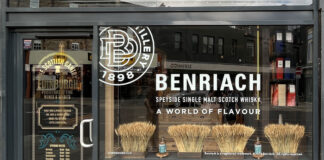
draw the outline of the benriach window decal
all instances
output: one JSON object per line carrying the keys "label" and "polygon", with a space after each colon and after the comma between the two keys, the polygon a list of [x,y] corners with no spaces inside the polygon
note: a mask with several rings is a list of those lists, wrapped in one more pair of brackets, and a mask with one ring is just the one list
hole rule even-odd
{"label": "benriach window decal", "polygon": [[[261,90],[261,74],[244,74],[242,73],[236,74],[232,79],[230,74],[225,74],[221,76],[214,74],[186,74],[176,74],[174,73],[169,75],[161,74],[156,74],[156,83],[155,85],[156,91],[166,91],[167,89],[171,92],[178,91],[187,92],[189,93],[176,94],[169,96],[159,96],[155,97],[156,103],[169,103],[167,104],[173,103],[177,106],[186,103],[190,103],[202,105],[210,105],[214,103],[261,103],[261,98],[257,96],[252,96],[248,97],[240,95],[242,91],[247,91],[252,92]],[[229,109],[223,109],[219,108],[215,109],[207,107],[207,108],[198,109],[196,108],[176,108],[158,109],[156,114],[191,114],[195,115],[200,114],[205,115],[209,115],[214,112],[217,112],[217,114],[230,115],[235,115],[239,114],[248,115],[260,115],[260,109],[241,109],[236,107]],[[225,91],[233,93],[226,96],[208,96],[203,93],[211,91]],[[189,92],[195,92],[197,93],[201,92],[199,96],[192,94],[191,96]]]}
{"label": "benriach window decal", "polygon": [[134,82],[142,77],[148,70],[154,59],[154,53],[155,49],[153,36],[149,28],[141,26],[135,27],[101,27],[99,35],[100,39],[100,59],[99,63],[101,68],[100,69],[101,75],[99,81],[105,84],[115,86],[120,86],[129,84]]}

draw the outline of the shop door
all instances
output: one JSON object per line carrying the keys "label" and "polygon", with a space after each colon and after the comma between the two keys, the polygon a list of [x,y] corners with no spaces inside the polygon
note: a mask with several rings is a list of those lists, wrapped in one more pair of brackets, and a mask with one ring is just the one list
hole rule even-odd
{"label": "shop door", "polygon": [[71,33],[39,34],[34,34],[22,37],[18,40],[22,50],[22,59],[20,53],[17,59],[25,65],[22,65],[23,71],[21,79],[22,83],[22,89],[20,94],[23,95],[22,130],[23,157],[20,157],[25,160],[41,160],[45,159],[58,160],[87,160],[92,159],[92,149],[90,144],[92,140],[91,124],[92,118],[92,43],[92,31],[88,33],[74,33],[70,36]]}

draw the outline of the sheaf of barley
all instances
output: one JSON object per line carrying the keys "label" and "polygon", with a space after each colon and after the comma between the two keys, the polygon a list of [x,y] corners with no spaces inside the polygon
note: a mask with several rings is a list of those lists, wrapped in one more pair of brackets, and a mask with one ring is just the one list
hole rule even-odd
{"label": "sheaf of barley", "polygon": [[305,127],[300,125],[284,124],[270,124],[265,127],[264,132],[272,147],[274,153],[296,153],[298,149],[299,144],[301,140],[304,135],[305,129]]}
{"label": "sheaf of barley", "polygon": [[226,153],[241,153],[243,152],[248,140],[254,132],[255,130],[254,128],[245,126],[246,125],[237,124],[231,125],[226,124],[222,125],[217,125],[212,127],[212,129],[211,133],[219,147],[221,152]]}
{"label": "sheaf of barley", "polygon": [[145,152],[147,148],[148,142],[152,136],[156,128],[156,126],[148,122],[131,122],[133,123],[121,124],[115,131],[116,135],[121,137],[121,144],[124,152]]}
{"label": "sheaf of barley", "polygon": [[179,152],[202,152],[204,139],[208,136],[210,132],[210,128],[206,126],[202,125],[201,125],[181,124],[183,125],[175,125],[168,127],[168,134],[173,138],[175,142]]}

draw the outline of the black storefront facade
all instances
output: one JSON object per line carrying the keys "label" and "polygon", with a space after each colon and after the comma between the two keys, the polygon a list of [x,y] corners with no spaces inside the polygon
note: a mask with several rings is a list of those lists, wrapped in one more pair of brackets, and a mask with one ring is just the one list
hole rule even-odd
{"label": "black storefront facade", "polygon": [[[246,155],[233,159],[252,159],[257,138],[261,143],[263,152],[271,155],[265,155],[264,159],[274,159],[275,146],[265,129],[270,125],[279,123],[289,129],[301,128],[302,133],[292,159],[322,159],[322,114],[323,99],[321,59],[321,29],[320,2],[272,2],[242,6],[246,2],[231,2],[224,6],[223,1],[201,3],[179,2],[145,2],[118,2],[48,1],[18,1],[10,0],[1,3],[1,116],[1,159],[25,159],[29,160],[48,159],[107,159],[138,158],[143,160],[143,155],[133,155],[131,149],[127,151],[120,126],[127,123],[147,121],[154,125],[154,130],[145,147],[146,159],[158,159],[159,145],[163,138],[169,155],[164,159],[177,159],[187,157],[177,153],[193,151],[180,151],[179,143],[171,132],[169,127],[186,124],[207,127],[209,134],[204,138],[198,158],[207,159],[222,159],[221,153],[225,152],[217,139],[217,127],[224,125],[240,125],[253,128],[253,132],[247,138],[242,151],[235,150]],[[126,45],[131,44],[117,53],[123,53],[121,65],[127,68],[125,72],[114,72],[117,67],[109,68],[110,58],[104,55],[117,52],[110,48],[116,45]],[[228,114],[231,109],[246,109],[247,113]],[[130,58],[125,53],[129,51],[141,54]],[[165,100],[169,97],[178,97],[181,101]],[[136,50],[133,46],[140,46],[141,51]],[[163,84],[163,74],[167,79]],[[247,98],[243,103],[240,98]],[[213,101],[212,96],[219,100]],[[288,146],[278,150],[285,150]],[[124,82],[128,77],[130,81]]]}

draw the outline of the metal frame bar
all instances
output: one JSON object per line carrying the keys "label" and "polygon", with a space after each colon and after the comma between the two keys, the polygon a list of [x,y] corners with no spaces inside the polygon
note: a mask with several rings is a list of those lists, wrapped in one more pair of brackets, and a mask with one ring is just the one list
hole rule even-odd
{"label": "metal frame bar", "polygon": [[[8,136],[6,139],[6,145],[7,153],[6,158],[9,159],[18,159],[18,155],[13,152],[17,150],[18,143],[17,139],[17,132],[16,128],[18,127],[16,116],[17,116],[16,111],[18,111],[17,107],[8,107],[11,106],[15,106],[17,105],[17,101],[15,99],[15,95],[17,87],[15,85],[18,81],[14,79],[17,69],[16,65],[17,61],[16,56],[13,54],[7,54],[6,57],[5,61],[6,67],[6,84],[5,82],[6,88],[6,98],[5,98],[7,102],[5,107],[6,109],[6,126],[16,126],[14,127],[8,127],[5,129]],[[17,45],[18,39],[17,34],[10,32],[8,35],[8,41],[11,42],[16,42],[14,43],[8,43],[10,48],[7,51],[7,53],[16,53],[18,48],[12,47]]]}
{"label": "metal frame bar", "polygon": [[103,7],[81,8],[53,7],[35,8],[7,8],[6,11],[8,13],[20,13],[24,12],[45,13],[53,13],[57,12],[66,13],[73,13],[77,12],[90,13],[113,12],[124,12],[122,13],[129,12],[214,12],[225,11],[229,12],[260,11],[313,11],[313,4],[308,6],[237,6],[229,7],[231,6],[217,7]]}
{"label": "metal frame bar", "polygon": [[93,136],[93,149],[92,158],[93,160],[97,160],[99,156],[99,127],[98,127],[100,122],[99,121],[99,94],[98,69],[98,43],[99,40],[98,35],[99,37],[98,30],[98,26],[93,26],[93,42],[92,65],[92,118],[94,119],[93,124],[92,130]]}
{"label": "metal frame bar", "polygon": [[[321,132],[320,137],[320,156],[321,154],[320,159],[323,160],[324,160],[324,142],[324,138],[322,138],[324,135],[324,126],[323,128],[324,122],[324,89],[322,88],[324,85],[324,77],[323,79],[324,74],[324,70],[323,59],[320,62],[321,66],[320,67],[321,73],[320,71],[321,76],[321,80],[320,84],[321,86],[321,90],[320,95],[321,93],[320,109],[320,118],[321,116],[320,123],[321,127],[320,130]],[[324,15],[320,16],[321,20],[320,26],[322,26],[319,28],[321,35],[321,42],[320,46],[323,47],[324,45],[324,31],[323,33],[324,27],[323,28]],[[319,8],[321,8],[320,12],[323,14],[324,13],[323,10],[322,10],[324,7],[324,0],[321,0],[318,5],[319,5]],[[322,48],[320,51],[320,56],[322,59],[324,54],[324,50]]]}
{"label": "metal frame bar", "polygon": [[[321,89],[320,94],[321,95],[320,102],[320,120],[319,118],[321,128],[320,129],[320,142],[317,143],[320,143],[320,155],[319,159],[324,160],[324,138],[322,138],[324,135],[324,126],[323,128],[324,122],[324,89],[321,87],[324,86],[324,77],[323,79],[324,74],[324,70],[323,59],[319,59],[320,69],[320,75],[321,73],[320,82]],[[321,46],[320,50],[318,51],[320,55],[319,54],[320,58],[323,58],[324,52],[324,50],[322,49],[321,49],[324,45],[324,31],[323,33],[324,28],[323,24],[324,18],[323,14],[319,19],[319,31],[321,35],[320,39],[321,44],[318,44]],[[318,14],[324,13],[322,9],[324,8],[324,0],[318,0],[317,4],[320,9],[320,13]]]}
{"label": "metal frame bar", "polygon": [[[200,22],[192,22],[194,23],[186,22],[181,22],[175,21],[177,22],[165,22],[155,23],[154,26],[161,25],[159,26],[170,25],[193,25],[191,26],[200,25],[230,25],[228,26],[235,25],[256,25],[257,22],[260,26],[269,25],[311,25],[315,24],[311,21],[300,21],[296,22],[290,21],[281,21],[283,22],[279,24],[278,22],[267,22],[269,23],[262,21],[263,22],[253,21],[254,22],[249,21],[245,21],[231,22],[232,23],[225,22],[215,21],[211,23],[211,22],[204,21]],[[50,26],[54,26],[61,27],[71,24],[69,25],[77,25],[81,27],[84,26],[88,26],[88,24],[82,23],[49,23]],[[115,22],[107,23],[109,22],[105,23],[96,24],[94,25],[101,26],[110,26],[125,25],[129,25],[124,23],[122,24],[118,22],[114,23]],[[23,27],[35,27],[40,26],[38,25],[31,25],[33,26],[16,23],[12,23],[7,27],[18,27],[16,26]],[[130,24],[138,26],[139,25],[149,26],[153,26],[152,24],[146,23],[134,23],[136,22]],[[43,25],[39,25],[41,26],[43,26]]]}
{"label": "metal frame bar", "polygon": [[[7,54],[4,53],[6,53],[10,50],[12,50],[12,48],[8,48],[4,47],[2,49],[3,53],[1,57],[3,58],[1,59],[3,63],[1,64],[2,66],[2,74],[5,74],[6,78],[2,81],[4,96],[3,95],[2,105],[3,109],[2,110],[3,114],[3,118],[2,125],[4,126],[3,129],[4,127],[2,134],[3,132],[4,139],[3,144],[4,142],[3,151],[3,158],[7,159],[10,146],[8,143],[12,137],[11,135],[6,133],[9,133],[9,128],[7,128],[7,120],[8,120],[10,116],[7,115],[9,108],[7,104],[11,103],[10,102],[8,95],[10,94],[8,90],[7,92],[7,84],[9,83],[7,80],[9,76],[9,73],[5,72],[7,71],[7,67],[6,64],[8,63],[7,60]],[[8,44],[5,42],[8,41],[8,40],[13,38],[12,36],[9,36],[7,29],[4,29],[6,33],[4,33],[4,39],[2,44],[4,45]],[[8,134],[8,138],[7,136]]]}
{"label": "metal frame bar", "polygon": [[313,111],[312,109],[313,117],[313,127],[312,125],[313,131],[312,135],[313,141],[313,149],[312,147],[313,157],[311,157],[315,160],[320,159],[321,152],[320,151],[320,141],[321,137],[319,132],[320,132],[319,128],[321,128],[321,125],[319,121],[320,112],[319,111],[319,88],[321,88],[321,86],[319,86],[319,65],[320,59],[318,59],[319,49],[319,0],[313,0],[313,5],[314,9],[313,14],[314,12],[314,29],[313,36],[314,34],[313,41],[313,48],[314,46],[313,55],[313,98]]}
{"label": "metal frame bar", "polygon": [[0,90],[1,94],[0,101],[1,104],[0,107],[1,112],[0,113],[0,140],[1,138],[0,147],[0,158],[2,159],[6,159],[7,157],[7,137],[6,130],[7,126],[6,123],[7,123],[6,119],[7,115],[6,113],[7,111],[6,107],[7,102],[6,89],[6,78],[3,76],[6,75],[6,47],[7,33],[7,29],[4,24],[6,23],[6,14],[5,9],[7,5],[6,1],[1,1],[0,4],[0,21],[2,25],[1,24],[0,33],[0,59],[1,65],[0,70],[0,76],[2,76],[0,84],[1,85]]}
{"label": "metal frame bar", "polygon": [[[313,12],[311,11],[290,11],[260,12],[262,11],[254,12],[250,11],[248,12],[147,12],[125,13],[111,13],[107,12],[103,13],[84,13],[78,12],[69,14],[60,12],[54,13],[39,13],[35,12],[9,13],[7,15],[8,20],[6,26],[11,28],[24,27],[85,27],[85,26],[89,27],[95,25],[101,26],[102,25],[314,25]],[[95,20],[100,18],[100,21]]]}
{"label": "metal frame bar", "polygon": [[[24,110],[24,106],[23,77],[24,66],[23,55],[23,39],[28,36],[15,33],[13,34],[17,34],[17,37],[16,42],[12,42],[16,45],[14,54],[13,55],[15,63],[14,64],[14,83],[13,92],[16,97],[13,99],[15,99],[14,104],[15,108],[13,109],[15,110],[14,115],[14,124],[18,127],[14,127],[14,132],[16,143],[14,144],[18,144],[14,147],[17,153],[23,153],[24,142],[23,139],[24,135],[23,124],[24,118],[23,114]],[[16,154],[16,158],[19,159],[23,159],[23,154]]]}
{"label": "metal frame bar", "polygon": [[23,153],[24,145],[23,136],[24,138],[23,123],[24,119],[23,114],[24,110],[23,87],[23,74],[24,69],[23,54],[23,39],[32,39],[34,38],[33,34],[21,33],[17,33],[11,32],[8,40],[9,44],[11,48],[7,50],[7,53],[10,53],[6,60],[5,64],[7,68],[8,79],[6,79],[7,91],[8,106],[15,106],[13,107],[7,107],[8,112],[5,113],[8,118],[6,125],[9,126],[15,126],[13,127],[6,128],[7,135],[9,135],[7,142],[7,152],[6,159],[23,159],[23,154],[15,154],[18,153]]}

